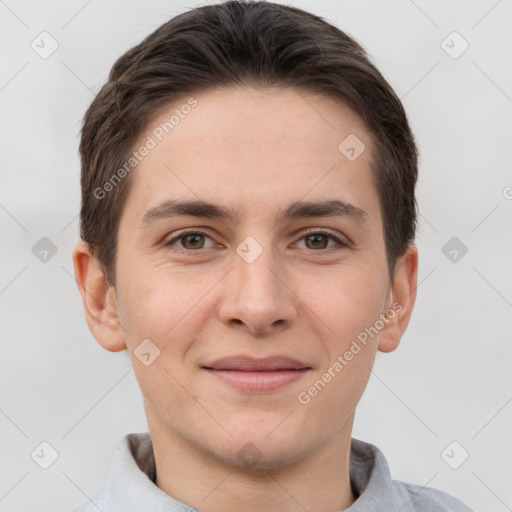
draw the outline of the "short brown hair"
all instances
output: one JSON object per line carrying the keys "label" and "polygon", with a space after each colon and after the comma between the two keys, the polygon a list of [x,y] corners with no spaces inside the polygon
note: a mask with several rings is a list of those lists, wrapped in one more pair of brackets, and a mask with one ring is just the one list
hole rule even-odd
{"label": "short brown hair", "polygon": [[131,172],[111,186],[108,195],[98,192],[130,157],[134,144],[161,109],[186,97],[219,86],[287,87],[321,94],[345,102],[361,116],[374,140],[375,151],[372,164],[372,178],[378,194],[384,226],[384,236],[390,279],[392,280],[397,259],[414,240],[417,218],[417,206],[414,191],[417,178],[417,149],[401,102],[383,76],[369,60],[365,50],[348,35],[319,17],[300,9],[264,1],[245,2],[228,1],[223,3],[196,8],[175,17],[161,26],[116,61],[105,84],[92,102],[84,118],[80,143],[82,200],[80,218],[80,234],[98,260],[108,282],[114,286],[118,226],[131,183]]}

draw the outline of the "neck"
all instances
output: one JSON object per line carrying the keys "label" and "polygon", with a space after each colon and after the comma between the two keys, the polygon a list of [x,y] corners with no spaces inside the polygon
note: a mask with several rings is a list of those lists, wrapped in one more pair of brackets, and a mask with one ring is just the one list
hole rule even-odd
{"label": "neck", "polygon": [[307,510],[321,510],[327,512],[337,512],[349,507],[356,499],[350,485],[349,464],[352,416],[344,428],[314,452],[300,460],[288,464],[282,460],[266,466],[247,467],[239,464],[229,464],[214,453],[201,448],[164,426],[153,414],[148,414],[148,424],[153,445],[156,467],[156,485],[164,492],[187,505],[210,512],[238,512],[243,504],[243,512],[303,512]]}

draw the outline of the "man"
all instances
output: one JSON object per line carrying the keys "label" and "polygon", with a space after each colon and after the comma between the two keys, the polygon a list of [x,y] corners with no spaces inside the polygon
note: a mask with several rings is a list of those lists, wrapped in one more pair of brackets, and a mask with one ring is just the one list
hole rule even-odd
{"label": "man", "polygon": [[104,493],[78,511],[203,510],[207,512],[248,511],[469,511],[465,505],[443,492],[392,480],[384,457],[375,446],[351,438],[355,408],[367,384],[377,350],[394,351],[409,322],[416,295],[418,256],[415,248],[417,151],[402,104],[357,43],[324,20],[298,9],[265,2],[228,2],[195,9],[170,20],[116,62],[106,83],[85,115],[80,148],[82,163],[81,241],[73,251],[74,266],[88,324],[97,341],[108,351],[128,350],[143,397],[150,434],[127,434],[118,447]]}

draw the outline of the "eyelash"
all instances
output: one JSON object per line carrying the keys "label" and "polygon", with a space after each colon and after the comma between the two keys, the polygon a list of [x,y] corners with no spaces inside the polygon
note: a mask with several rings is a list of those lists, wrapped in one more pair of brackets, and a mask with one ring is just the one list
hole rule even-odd
{"label": "eyelash", "polygon": [[[346,248],[350,247],[349,242],[341,239],[336,235],[328,230],[320,230],[312,228],[303,233],[299,241],[311,235],[324,235],[338,243],[342,248]],[[165,243],[165,247],[171,248],[174,243],[182,238],[192,234],[199,235],[203,235],[206,237],[211,238],[208,234],[199,230],[189,230],[181,233]],[[182,248],[178,248],[178,252],[195,253],[201,253],[206,250],[209,248],[203,248],[194,250]],[[318,250],[313,249],[309,249],[310,251],[317,252],[327,252],[337,247],[332,247]]]}

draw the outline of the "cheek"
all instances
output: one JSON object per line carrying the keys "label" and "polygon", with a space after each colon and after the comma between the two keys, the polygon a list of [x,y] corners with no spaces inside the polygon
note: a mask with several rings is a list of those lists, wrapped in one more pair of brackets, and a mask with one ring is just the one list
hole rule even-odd
{"label": "cheek", "polygon": [[320,417],[330,416],[332,421],[329,427],[335,431],[342,426],[356,406],[367,385],[375,358],[379,336],[371,329],[379,318],[381,312],[382,296],[375,284],[353,278],[347,278],[344,284],[336,286],[331,284],[329,290],[317,295],[315,304],[310,303],[311,309],[319,312],[319,319],[316,323],[320,331],[318,335],[326,355],[320,368],[311,380],[305,383],[299,402],[306,405],[311,414]]}
{"label": "cheek", "polygon": [[200,299],[204,294],[205,287],[192,279],[181,277],[173,271],[171,280],[169,270],[153,269],[145,274],[141,272],[132,272],[138,277],[122,281],[126,276],[120,276],[119,282],[129,283],[120,291],[119,309],[127,330],[126,341],[135,375],[142,393],[146,400],[152,405],[154,410],[166,417],[173,417],[173,412],[181,410],[188,405],[195,392],[190,383],[194,369],[184,364],[185,355],[203,327],[204,323],[208,316]]}
{"label": "cheek", "polygon": [[[317,377],[330,389],[317,400],[318,408],[328,407],[331,399],[341,407],[356,405],[367,384],[376,354],[379,335],[374,327],[382,312],[385,287],[384,281],[379,282],[375,273],[369,271],[367,266],[359,269],[352,267],[346,271],[340,271],[336,276],[315,285],[312,300],[308,305],[317,313],[323,327],[320,335],[327,355]],[[317,383],[316,388],[324,390],[322,383]]]}
{"label": "cheek", "polygon": [[345,268],[340,268],[338,272],[334,271],[327,272],[322,276],[317,275],[303,282],[304,289],[300,292],[300,296],[308,297],[308,299],[303,299],[306,304],[330,330],[329,338],[347,341],[351,338],[355,337],[366,328],[374,324],[382,310],[385,297],[385,283],[378,278],[379,274],[375,272],[367,265],[356,266],[352,265]]}
{"label": "cheek", "polygon": [[[191,394],[195,393],[192,383],[196,368],[194,367],[196,345],[211,319],[211,304],[205,294],[216,283],[203,280],[181,271],[162,266],[156,266],[148,269],[145,273],[131,271],[137,277],[123,283],[128,283],[120,293],[119,307],[129,332],[126,336],[126,342],[130,355],[135,374],[143,395],[160,410],[181,410],[190,398],[184,391],[183,385]],[[155,359],[148,366],[138,357],[147,352],[151,353],[150,360]],[[142,351],[140,347],[147,347],[147,339],[151,340],[148,350]]]}
{"label": "cheek", "polygon": [[[166,349],[171,344],[170,340],[174,339],[177,333],[187,330],[193,332],[198,326],[198,321],[197,311],[201,310],[201,300],[207,290],[211,286],[191,276],[190,272],[186,274],[173,269],[155,267],[143,270],[139,269],[132,272],[138,277],[128,278],[127,285],[120,292],[122,300],[119,305],[128,328],[132,344],[140,342],[139,337],[156,339],[161,349]],[[191,322],[192,316],[195,321]]]}

